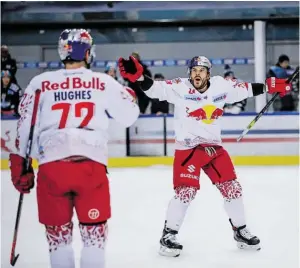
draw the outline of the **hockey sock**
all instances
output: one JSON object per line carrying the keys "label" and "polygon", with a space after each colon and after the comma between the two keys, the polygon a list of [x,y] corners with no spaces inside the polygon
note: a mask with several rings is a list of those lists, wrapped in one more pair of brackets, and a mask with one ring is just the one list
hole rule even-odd
{"label": "hockey sock", "polygon": [[170,200],[169,205],[167,210],[166,221],[166,227],[176,231],[180,231],[179,230],[182,224],[188,208],[191,202],[195,197],[197,190],[196,188],[192,187],[185,186],[181,186],[176,188],[175,189],[175,196]]}
{"label": "hockey sock", "polygon": [[105,245],[108,233],[108,229],[107,222],[101,222],[103,223],[93,224],[93,225],[81,223],[79,225],[80,230],[83,244],[83,247],[81,253],[80,266],[82,268],[104,268],[105,264]]}
{"label": "hockey sock", "polygon": [[221,183],[216,184],[217,187],[220,191],[224,199],[224,207],[227,214],[230,219],[231,219],[232,223],[235,227],[239,227],[244,225],[246,224],[244,208],[242,193],[242,188],[240,184],[237,180],[231,180],[233,181],[228,181]]}
{"label": "hockey sock", "polygon": [[75,268],[74,254],[73,249],[71,244],[72,242],[72,234],[73,226],[72,221],[66,224],[61,226],[46,226],[46,233],[49,246],[50,258],[51,268]]}

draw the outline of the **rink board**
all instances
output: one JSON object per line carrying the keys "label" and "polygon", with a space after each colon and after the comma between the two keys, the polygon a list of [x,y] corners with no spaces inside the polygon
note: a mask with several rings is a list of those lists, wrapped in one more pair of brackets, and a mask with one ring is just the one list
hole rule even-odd
{"label": "rink board", "polygon": [[[252,113],[247,113],[239,115],[226,115],[221,118],[222,135],[223,145],[229,152],[235,165],[299,165],[299,113],[279,113],[267,114],[262,117],[253,128],[241,141],[237,143],[236,139],[243,130],[252,120],[256,114]],[[173,116],[161,117],[163,116],[150,116],[141,116],[129,130],[130,150],[130,157],[126,157],[126,129],[112,119],[110,120],[109,133],[109,167],[126,167],[160,165],[171,165],[173,161],[174,149],[174,120]],[[16,120],[1,120],[1,169],[8,169],[8,156],[10,152],[15,152],[16,150],[14,143],[16,135]],[[164,136],[164,122],[166,125],[166,136]]]}
{"label": "rink board", "polygon": [[[282,156],[299,155],[299,113],[277,113],[267,114],[262,117],[240,142],[235,141],[256,115],[255,113],[246,113],[242,115],[226,115],[222,117],[220,121],[221,125],[223,146],[227,149],[231,156]],[[160,156],[164,155],[164,133],[163,129],[164,123],[162,117],[142,116],[130,129],[130,156]],[[173,156],[175,148],[174,139],[174,117],[166,117],[166,130],[167,156]]]}

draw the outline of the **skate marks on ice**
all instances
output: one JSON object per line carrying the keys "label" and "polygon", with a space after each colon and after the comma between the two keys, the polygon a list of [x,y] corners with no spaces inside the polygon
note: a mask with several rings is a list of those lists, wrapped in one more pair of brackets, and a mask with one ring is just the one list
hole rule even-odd
{"label": "skate marks on ice", "polygon": [[[205,175],[201,175],[201,189],[189,209],[184,223],[179,233],[178,239],[183,245],[183,250],[179,258],[171,258],[163,257],[158,254],[159,246],[159,241],[163,227],[166,208],[173,193],[172,186],[172,167],[153,167],[149,168],[109,169],[112,200],[112,218],[109,222],[109,236],[107,246],[107,263],[106,268],[128,267],[133,268],[163,268],[167,267],[178,268],[197,268],[201,267],[210,268],[294,268],[298,267],[298,229],[299,223],[298,206],[298,167],[237,167],[237,174],[243,187],[247,222],[252,232],[258,235],[261,240],[262,249],[258,252],[239,250],[236,245],[230,226],[223,207],[223,201],[217,189],[213,186]],[[29,195],[25,195],[21,222],[16,252],[21,254],[15,267],[28,268],[49,268],[48,247],[44,234],[44,228],[38,222],[35,190]],[[18,194],[11,184],[8,171],[2,171],[1,186],[1,268],[10,268],[9,257],[18,198]],[[78,268],[81,242],[76,218],[74,224],[74,237],[73,242]]]}

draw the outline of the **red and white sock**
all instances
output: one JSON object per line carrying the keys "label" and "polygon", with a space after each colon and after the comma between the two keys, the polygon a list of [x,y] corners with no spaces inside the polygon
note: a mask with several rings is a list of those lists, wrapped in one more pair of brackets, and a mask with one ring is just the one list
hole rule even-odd
{"label": "red and white sock", "polygon": [[243,199],[242,192],[242,188],[240,184],[237,180],[231,180],[233,181],[229,181],[222,183],[216,184],[216,186],[220,191],[224,199],[224,208],[229,218],[231,219],[232,223],[235,227],[239,227],[245,225],[246,225],[246,221],[245,216]]}
{"label": "red and white sock", "polygon": [[170,200],[169,205],[167,210],[166,221],[166,227],[176,231],[180,231],[179,230],[183,222],[188,208],[191,202],[195,197],[197,190],[196,188],[192,187],[184,186],[180,186],[182,187],[177,187],[175,190],[175,196]]}
{"label": "red and white sock", "polygon": [[87,225],[79,224],[83,245],[81,253],[80,266],[82,268],[105,268],[105,246],[107,238],[108,231],[108,227],[106,222],[96,225]]}
{"label": "red and white sock", "polygon": [[71,244],[72,242],[72,234],[73,226],[72,221],[66,224],[61,226],[46,226],[46,231],[47,239],[49,246],[51,268],[75,268],[74,252]]}

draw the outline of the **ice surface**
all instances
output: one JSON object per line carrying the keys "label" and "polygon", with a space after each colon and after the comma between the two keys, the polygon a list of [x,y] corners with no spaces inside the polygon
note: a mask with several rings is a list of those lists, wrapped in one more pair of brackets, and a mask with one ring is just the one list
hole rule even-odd
{"label": "ice surface", "polygon": [[[107,268],[217,268],[296,268],[299,264],[299,231],[298,186],[299,176],[298,167],[237,167],[237,173],[243,186],[248,226],[252,232],[262,240],[262,250],[258,252],[249,252],[238,250],[232,238],[232,232],[224,210],[221,196],[205,175],[201,175],[201,189],[190,207],[179,237],[184,247],[182,254],[179,258],[166,258],[158,255],[159,241],[164,222],[165,213],[169,200],[173,194],[172,185],[172,167],[153,167],[147,168],[109,169],[109,176],[111,185],[112,207],[112,218],[109,222],[109,238],[107,246]],[[20,257],[15,267],[26,268],[49,268],[48,253],[48,247],[44,234],[44,227],[38,223],[35,190],[31,195],[25,195],[20,228],[16,251]],[[9,257],[18,199],[18,194],[11,184],[8,171],[2,171],[1,183],[2,187],[1,196],[2,205],[1,226],[2,235],[1,240],[1,268],[9,268]],[[76,218],[74,233],[74,246],[78,263],[81,244]]]}

